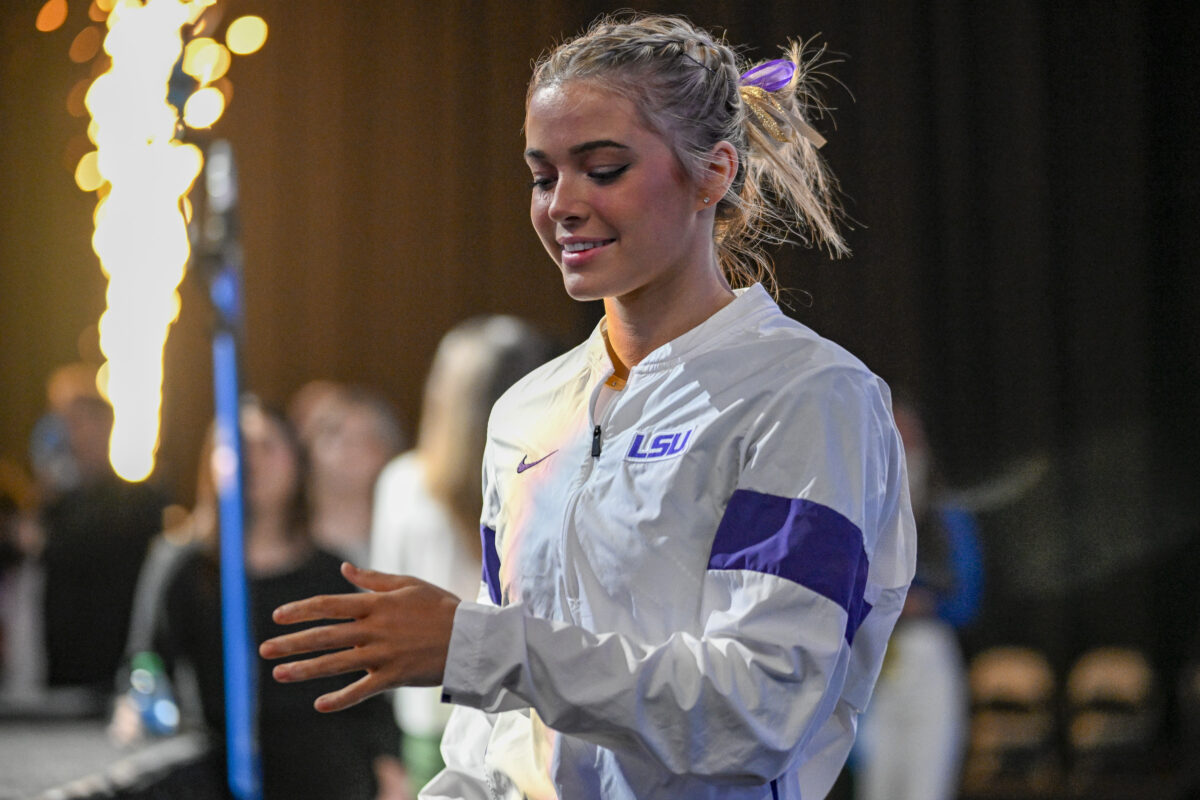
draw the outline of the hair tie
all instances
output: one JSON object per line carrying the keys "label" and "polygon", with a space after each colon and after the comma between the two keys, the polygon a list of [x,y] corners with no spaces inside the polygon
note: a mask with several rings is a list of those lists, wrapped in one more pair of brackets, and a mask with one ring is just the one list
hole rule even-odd
{"label": "hair tie", "polygon": [[763,63],[741,74],[740,79],[740,86],[756,86],[767,92],[774,92],[785,87],[791,82],[796,70],[796,65],[788,59],[777,59]]}
{"label": "hair tie", "polygon": [[789,126],[819,149],[826,143],[826,139],[796,113],[786,109],[772,94],[791,85],[798,67],[789,59],[775,59],[755,67],[741,74],[739,92],[754,121],[771,137],[782,144],[792,139],[785,133],[783,125]]}

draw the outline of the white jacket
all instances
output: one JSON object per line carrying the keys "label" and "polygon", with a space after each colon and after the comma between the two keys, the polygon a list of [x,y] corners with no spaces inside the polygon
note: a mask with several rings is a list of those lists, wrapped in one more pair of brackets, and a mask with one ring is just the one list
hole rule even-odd
{"label": "white jacket", "polygon": [[592,411],[611,370],[601,325],[585,343],[532,373],[507,392],[493,409],[484,464],[484,586],[479,603],[463,603],[456,614],[444,680],[444,698],[458,705],[442,741],[447,767],[422,793],[422,798],[509,797],[514,783],[528,797],[593,798],[824,798],[843,765],[914,571],[916,543],[900,440],[892,420],[888,388],[853,356],[784,315],[761,287],[755,285],[699,326],[653,352],[632,369],[627,384],[595,420]]}

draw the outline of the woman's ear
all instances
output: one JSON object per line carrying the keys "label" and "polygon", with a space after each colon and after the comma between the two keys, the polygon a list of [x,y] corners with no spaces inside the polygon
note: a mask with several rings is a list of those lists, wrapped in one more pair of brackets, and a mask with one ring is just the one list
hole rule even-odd
{"label": "woman's ear", "polygon": [[720,199],[725,195],[736,176],[739,162],[737,150],[730,142],[723,140],[716,144],[710,152],[704,175],[699,187],[700,193],[698,204],[700,208],[715,208]]}

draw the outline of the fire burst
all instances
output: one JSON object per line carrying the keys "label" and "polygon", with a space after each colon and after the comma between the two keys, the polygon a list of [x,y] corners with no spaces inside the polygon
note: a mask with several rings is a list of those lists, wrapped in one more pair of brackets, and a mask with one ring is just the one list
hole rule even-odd
{"label": "fire burst", "polygon": [[[92,244],[107,280],[107,308],[99,320],[100,348],[106,360],[97,377],[98,386],[114,407],[114,422],[109,451],[114,471],[128,481],[142,481],[153,472],[159,439],[162,399],[163,353],[167,336],[180,311],[179,289],[190,255],[187,220],[191,208],[187,197],[204,163],[201,149],[178,138],[186,128],[208,128],[221,116],[228,99],[216,83],[226,73],[232,52],[255,52],[266,38],[266,26],[259,17],[244,17],[229,25],[229,48],[206,36],[184,41],[185,29],[193,35],[205,26],[197,22],[218,0],[93,0],[88,14],[108,27],[102,43],[111,65],[91,83],[84,101],[92,120],[87,133],[97,149],[84,155],[75,170],[79,188],[98,193]],[[177,64],[195,82],[195,90],[179,112],[167,96]],[[66,0],[49,0],[38,17],[38,29],[49,32],[66,21]]]}

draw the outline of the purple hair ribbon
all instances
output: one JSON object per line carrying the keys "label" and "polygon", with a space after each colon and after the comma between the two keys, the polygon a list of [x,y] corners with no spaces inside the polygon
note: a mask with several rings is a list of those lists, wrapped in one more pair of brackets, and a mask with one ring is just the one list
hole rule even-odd
{"label": "purple hair ribbon", "polygon": [[796,65],[788,59],[774,59],[751,69],[740,75],[740,83],[744,86],[756,86],[768,92],[774,92],[787,86],[791,81],[796,71]]}

